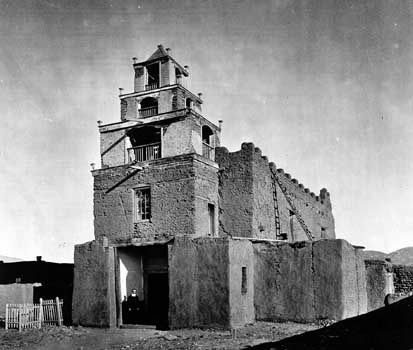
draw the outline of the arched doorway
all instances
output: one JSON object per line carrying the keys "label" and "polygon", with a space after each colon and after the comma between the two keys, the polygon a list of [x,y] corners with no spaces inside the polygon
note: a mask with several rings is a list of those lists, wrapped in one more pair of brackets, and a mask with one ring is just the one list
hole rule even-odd
{"label": "arched doorway", "polygon": [[140,103],[139,115],[143,118],[152,116],[158,114],[158,100],[152,97],[145,97]]}
{"label": "arched doorway", "polygon": [[206,125],[205,125],[203,126],[202,127],[202,155],[207,158],[213,160],[214,160],[214,134],[211,128]]}

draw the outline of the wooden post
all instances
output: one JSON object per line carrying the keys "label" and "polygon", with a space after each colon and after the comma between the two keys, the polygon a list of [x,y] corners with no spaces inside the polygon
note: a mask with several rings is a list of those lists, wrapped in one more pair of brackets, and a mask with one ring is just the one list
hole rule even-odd
{"label": "wooden post", "polygon": [[118,248],[114,248],[114,259],[115,287],[116,308],[117,322],[117,327],[120,327],[122,324],[122,298],[121,294],[120,277],[120,272]]}
{"label": "wooden post", "polygon": [[9,304],[6,304],[6,308],[5,321],[5,328],[7,331],[8,327],[8,317],[9,311],[8,313],[9,309]]}
{"label": "wooden post", "polygon": [[39,328],[41,328],[43,321],[43,300],[41,297],[39,300],[40,309],[39,310]]}
{"label": "wooden post", "polygon": [[22,305],[19,305],[19,311],[18,315],[19,329],[18,327],[19,332],[21,332],[22,326]]}
{"label": "wooden post", "polygon": [[60,308],[60,304],[59,297],[56,297],[56,308],[58,320],[58,326],[62,326],[62,322]]}
{"label": "wooden post", "polygon": [[160,158],[164,157],[163,156],[164,150],[163,148],[164,146],[163,142],[164,144],[163,137],[164,129],[165,128],[161,127],[160,132],[160,137],[161,135],[160,142]]}

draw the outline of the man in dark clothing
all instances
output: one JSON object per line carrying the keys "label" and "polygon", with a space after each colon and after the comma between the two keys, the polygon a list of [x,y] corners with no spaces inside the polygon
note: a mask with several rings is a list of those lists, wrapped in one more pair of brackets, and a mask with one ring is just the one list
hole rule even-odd
{"label": "man in dark clothing", "polygon": [[130,294],[127,299],[128,317],[128,322],[132,324],[135,324],[139,323],[140,315],[140,310],[141,304],[139,298],[137,294],[137,290],[136,289],[132,289]]}

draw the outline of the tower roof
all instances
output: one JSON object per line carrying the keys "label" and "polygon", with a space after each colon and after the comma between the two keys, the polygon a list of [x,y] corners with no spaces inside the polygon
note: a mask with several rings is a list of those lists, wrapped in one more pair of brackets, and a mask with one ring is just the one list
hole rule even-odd
{"label": "tower roof", "polygon": [[158,45],[158,47],[156,51],[146,60],[148,61],[155,60],[163,57],[168,56],[168,54],[166,50],[164,49],[163,45]]}
{"label": "tower roof", "polygon": [[164,57],[166,57],[175,63],[176,66],[179,70],[184,76],[188,76],[189,74],[188,70],[186,68],[181,66],[170,54],[170,52],[164,48],[162,44],[160,44],[155,52],[146,60],[138,63],[134,63],[134,66],[145,65],[152,62],[160,59]]}

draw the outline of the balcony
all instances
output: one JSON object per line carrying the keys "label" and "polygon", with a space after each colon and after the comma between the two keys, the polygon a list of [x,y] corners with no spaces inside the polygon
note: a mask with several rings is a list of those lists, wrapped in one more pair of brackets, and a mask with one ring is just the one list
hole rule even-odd
{"label": "balcony", "polygon": [[214,147],[204,142],[202,142],[202,155],[206,158],[210,159],[210,160],[214,161]]}
{"label": "balcony", "polygon": [[145,85],[145,90],[151,90],[159,88],[159,84],[160,83],[157,82],[153,83]]}
{"label": "balcony", "polygon": [[153,144],[148,144],[130,148],[128,148],[128,156],[129,162],[137,161],[138,162],[142,162],[161,158],[161,144],[159,143],[151,143]]}
{"label": "balcony", "polygon": [[155,115],[158,114],[158,107],[156,106],[150,106],[152,107],[143,108],[139,109],[139,116],[143,118],[150,117]]}

